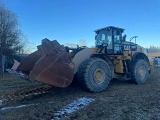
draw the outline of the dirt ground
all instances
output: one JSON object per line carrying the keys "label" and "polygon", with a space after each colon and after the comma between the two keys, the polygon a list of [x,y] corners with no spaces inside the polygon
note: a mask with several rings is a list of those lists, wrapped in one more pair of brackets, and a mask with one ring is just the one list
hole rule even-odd
{"label": "dirt ground", "polygon": [[[58,120],[90,120],[133,120],[160,120],[160,68],[154,68],[149,78],[145,84],[141,85],[136,85],[128,81],[112,80],[107,90],[103,92],[97,93],[92,93],[85,91],[79,86],[72,85],[67,88],[53,88],[47,93],[27,99],[24,99],[20,101],[7,104],[5,106],[3,105],[0,106],[0,120],[49,120],[53,119]],[[42,84],[35,82],[31,82],[22,80],[15,77],[11,75],[6,74],[0,77],[0,95],[10,92],[18,90],[31,88],[34,87],[41,86]],[[67,112],[63,114],[56,115],[56,113],[62,109],[66,106],[79,98],[88,98],[93,100],[79,110],[78,109],[73,112]],[[82,105],[80,103],[79,107]]]}

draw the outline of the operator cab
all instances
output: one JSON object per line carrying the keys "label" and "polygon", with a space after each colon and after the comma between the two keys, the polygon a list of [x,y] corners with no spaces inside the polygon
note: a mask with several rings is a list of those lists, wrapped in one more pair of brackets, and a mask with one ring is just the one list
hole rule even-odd
{"label": "operator cab", "polygon": [[126,36],[125,34],[122,38],[122,34],[124,30],[123,28],[113,27],[115,26],[108,26],[110,27],[106,27],[99,29],[95,30],[96,35],[95,38],[96,43],[96,47],[101,48],[105,47],[105,52],[108,54],[122,54],[122,49],[121,44],[124,40],[125,41]]}

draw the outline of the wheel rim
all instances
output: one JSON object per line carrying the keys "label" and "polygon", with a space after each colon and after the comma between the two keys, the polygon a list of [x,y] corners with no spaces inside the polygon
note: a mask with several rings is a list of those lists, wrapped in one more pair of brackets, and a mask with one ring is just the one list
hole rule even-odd
{"label": "wheel rim", "polygon": [[94,73],[94,82],[96,82],[98,84],[102,83],[105,79],[105,71],[102,69],[99,68],[95,70]]}
{"label": "wheel rim", "polygon": [[139,77],[143,79],[146,75],[147,71],[146,72],[146,68],[144,64],[142,65],[141,65],[138,71]]}

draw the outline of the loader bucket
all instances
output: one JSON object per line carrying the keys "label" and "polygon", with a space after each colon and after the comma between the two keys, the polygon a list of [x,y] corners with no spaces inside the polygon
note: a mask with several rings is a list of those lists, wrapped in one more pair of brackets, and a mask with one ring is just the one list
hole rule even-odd
{"label": "loader bucket", "polygon": [[26,58],[22,60],[20,64],[17,68],[18,71],[22,71],[28,73],[32,70],[35,64],[41,57],[40,53],[37,51],[34,52],[26,57]]}
{"label": "loader bucket", "polygon": [[36,80],[53,86],[58,87],[65,87],[69,86],[72,82],[74,74],[74,65],[71,61],[68,54],[65,49],[64,46],[60,45],[56,40],[52,41],[48,40],[49,39],[45,39],[43,40],[42,41],[42,45],[38,46],[38,51],[35,52],[31,54],[22,61],[17,69],[17,70],[25,72],[29,72],[29,79],[32,80]]}

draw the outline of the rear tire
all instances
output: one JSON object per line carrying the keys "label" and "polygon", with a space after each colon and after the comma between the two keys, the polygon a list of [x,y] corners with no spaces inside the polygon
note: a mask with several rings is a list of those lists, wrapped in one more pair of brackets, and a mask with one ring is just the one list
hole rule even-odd
{"label": "rear tire", "polygon": [[103,59],[97,58],[92,58],[90,59],[89,59],[83,62],[80,67],[77,75],[78,79],[83,87],[88,90],[92,92],[99,92],[105,90],[107,88],[110,81],[112,79],[111,70],[107,62],[106,63]]}
{"label": "rear tire", "polygon": [[137,84],[141,84],[145,83],[148,77],[149,73],[148,69],[149,71],[149,67],[148,62],[144,61],[146,60],[140,59],[138,59],[133,63],[131,77],[132,77],[132,81]]}

